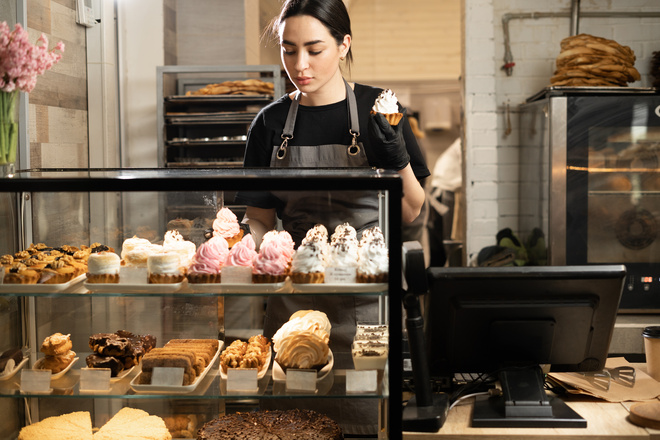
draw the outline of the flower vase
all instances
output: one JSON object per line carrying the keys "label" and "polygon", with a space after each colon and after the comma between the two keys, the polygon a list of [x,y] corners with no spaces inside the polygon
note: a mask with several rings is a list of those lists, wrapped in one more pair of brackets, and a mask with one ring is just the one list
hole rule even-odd
{"label": "flower vase", "polygon": [[11,92],[0,91],[0,177],[10,177],[13,175],[17,155],[18,133],[18,120],[17,115],[18,89]]}

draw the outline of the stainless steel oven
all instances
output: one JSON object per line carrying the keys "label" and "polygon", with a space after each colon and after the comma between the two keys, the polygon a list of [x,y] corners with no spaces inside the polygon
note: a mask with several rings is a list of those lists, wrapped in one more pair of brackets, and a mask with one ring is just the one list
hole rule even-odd
{"label": "stainless steel oven", "polygon": [[621,312],[660,312],[660,90],[648,88],[577,88],[551,87],[530,98],[520,107],[520,235],[527,236],[536,227],[544,232],[548,249],[548,264],[559,265],[622,263],[626,265],[628,273],[620,308]]}

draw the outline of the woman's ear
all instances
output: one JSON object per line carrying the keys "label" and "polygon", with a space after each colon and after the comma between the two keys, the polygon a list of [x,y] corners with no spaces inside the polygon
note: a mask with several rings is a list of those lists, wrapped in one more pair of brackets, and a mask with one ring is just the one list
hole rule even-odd
{"label": "woman's ear", "polygon": [[346,34],[343,39],[342,43],[340,45],[340,55],[341,59],[344,59],[347,55],[351,46],[351,36],[348,34]]}

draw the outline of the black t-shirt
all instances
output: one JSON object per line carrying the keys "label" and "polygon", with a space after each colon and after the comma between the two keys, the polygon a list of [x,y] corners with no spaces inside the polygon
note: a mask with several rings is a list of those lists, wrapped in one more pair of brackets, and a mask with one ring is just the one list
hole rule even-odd
{"label": "black t-shirt", "polygon": [[[352,138],[349,129],[349,119],[346,99],[336,103],[320,106],[308,106],[300,105],[297,114],[293,137],[288,143],[292,146],[309,146],[331,144],[351,145]],[[252,122],[248,134],[244,163],[244,167],[269,167],[274,147],[282,143],[281,137],[291,101],[287,94],[262,109]],[[375,146],[370,142],[368,126],[370,110],[382,89],[355,83],[354,91],[357,100],[360,135],[357,140],[363,144],[370,166],[381,167],[373,150]],[[403,118],[403,135],[410,158],[411,167],[416,176],[420,180],[430,175],[427,165],[408,121]],[[262,193],[239,193],[237,198],[248,205],[264,208],[279,208],[277,199]],[[332,168],[332,163],[326,165]]]}

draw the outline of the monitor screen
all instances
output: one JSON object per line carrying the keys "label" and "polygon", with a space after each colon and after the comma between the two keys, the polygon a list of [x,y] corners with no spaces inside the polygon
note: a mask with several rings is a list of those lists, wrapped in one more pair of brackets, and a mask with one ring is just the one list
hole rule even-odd
{"label": "monitor screen", "polygon": [[[450,377],[455,373],[488,373],[498,377],[514,390],[518,386],[513,382],[530,379],[520,373],[529,367],[536,377],[539,365],[549,365],[552,371],[597,371],[604,368],[621,297],[626,270],[624,265],[590,265],[586,266],[462,267],[428,269],[429,290],[424,303],[426,349],[432,377]],[[542,378],[534,377],[541,385],[540,393],[544,394]],[[480,426],[515,426],[505,424],[479,425]],[[537,423],[521,426],[542,426]]]}

